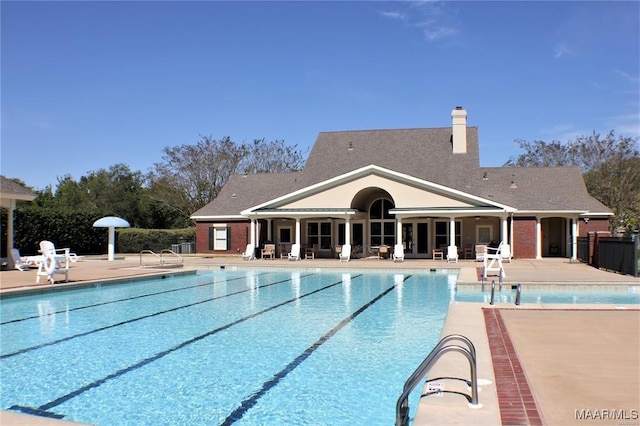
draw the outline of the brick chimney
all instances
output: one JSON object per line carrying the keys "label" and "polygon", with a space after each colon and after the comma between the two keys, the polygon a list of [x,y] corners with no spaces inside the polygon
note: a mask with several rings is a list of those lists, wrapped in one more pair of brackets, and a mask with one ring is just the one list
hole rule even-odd
{"label": "brick chimney", "polygon": [[467,153],[466,127],[467,119],[467,112],[461,106],[457,106],[451,113],[452,119],[452,131],[453,153]]}

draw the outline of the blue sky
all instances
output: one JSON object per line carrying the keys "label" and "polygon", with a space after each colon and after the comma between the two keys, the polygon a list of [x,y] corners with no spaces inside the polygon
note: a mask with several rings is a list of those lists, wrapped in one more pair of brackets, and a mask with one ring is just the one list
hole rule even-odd
{"label": "blue sky", "polygon": [[320,131],[431,127],[450,126],[452,109],[459,104],[468,111],[468,124],[479,127],[481,166],[499,166],[521,152],[515,140],[568,141],[576,136],[610,132],[633,137],[640,135],[640,2],[506,2],[344,2],[81,2],[1,2],[1,174],[18,178],[37,189],[56,184],[58,177],[70,174],[74,179],[120,162],[145,173],[162,158],[163,147],[197,143],[202,135],[249,142],[254,139],[281,140],[308,152]]}

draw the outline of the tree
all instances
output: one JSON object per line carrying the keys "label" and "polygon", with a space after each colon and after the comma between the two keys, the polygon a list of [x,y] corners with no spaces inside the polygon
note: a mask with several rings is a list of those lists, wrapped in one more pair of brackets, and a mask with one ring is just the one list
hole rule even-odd
{"label": "tree", "polygon": [[548,143],[538,140],[531,142],[521,140],[516,141],[525,152],[508,160],[504,166],[542,167],[547,166],[579,166],[582,170],[586,186],[590,194],[611,209],[615,216],[611,219],[610,226],[613,231],[621,227],[637,230],[640,223],[640,152],[638,146],[639,138],[616,136],[613,130],[604,137],[595,132],[588,136],[581,136],[564,144],[558,141]]}
{"label": "tree", "polygon": [[604,204],[612,209],[614,216],[611,220],[611,229],[615,230],[622,227],[629,233],[640,229],[640,157],[630,158],[614,158],[593,168],[584,174],[585,183],[590,193]]}
{"label": "tree", "polygon": [[167,228],[175,226],[177,221],[179,227],[184,225],[184,220],[176,221],[177,215],[149,196],[149,190],[146,186],[145,177],[140,171],[131,171],[126,164],[116,164],[107,169],[101,169],[89,172],[78,181],[74,180],[71,175],[66,175],[58,179],[58,184],[54,194],[50,185],[42,191],[37,192],[37,196],[32,204],[23,208],[46,209],[57,212],[87,212],[98,217],[112,215],[125,218],[133,227],[150,228]]}
{"label": "tree", "polygon": [[247,146],[248,152],[239,167],[241,173],[249,174],[264,173],[273,173],[286,172],[300,170],[303,165],[303,158],[301,152],[296,149],[297,146],[286,146],[283,140],[277,140],[270,142],[265,142],[264,138],[255,140]]}
{"label": "tree", "polygon": [[252,144],[237,144],[228,137],[218,140],[208,137],[203,137],[194,145],[183,145],[164,148],[163,161],[154,165],[154,171],[148,174],[151,195],[154,199],[160,201],[188,219],[192,213],[215,199],[230,176],[237,173],[286,172],[298,170],[302,165],[302,155],[296,148],[284,145],[284,141],[267,142],[263,139],[255,139]]}

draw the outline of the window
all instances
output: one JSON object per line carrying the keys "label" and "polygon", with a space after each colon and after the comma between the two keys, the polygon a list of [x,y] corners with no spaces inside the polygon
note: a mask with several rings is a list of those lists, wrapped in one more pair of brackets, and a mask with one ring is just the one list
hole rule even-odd
{"label": "window", "polygon": [[209,228],[209,250],[221,250],[226,251],[230,249],[231,238],[230,237],[230,228],[225,224],[214,224],[213,227]]}
{"label": "window", "polygon": [[490,225],[477,225],[476,228],[476,241],[479,243],[488,243],[492,241],[492,233],[493,227]]}
{"label": "window", "polygon": [[[450,240],[449,236],[450,222],[440,221],[435,221],[435,247],[438,248],[445,247],[449,246]],[[461,247],[461,222],[456,220],[455,225],[455,244],[457,247]]]}
{"label": "window", "polygon": [[392,202],[387,199],[379,199],[374,201],[369,211],[370,227],[370,242],[372,246],[378,246],[383,244],[393,246],[395,242],[395,215],[389,213],[389,210],[394,207]]}
{"label": "window", "polygon": [[292,242],[291,238],[292,230],[290,227],[284,227],[279,229],[279,234],[280,238],[279,239],[279,243],[283,244],[286,243],[290,243]]}
{"label": "window", "polygon": [[[363,246],[364,236],[363,223],[351,223],[351,242],[352,246]],[[346,237],[345,236],[345,223],[338,223],[338,237],[337,244],[341,245],[345,244]]]}
{"label": "window", "polygon": [[331,249],[331,222],[307,222],[307,242],[310,246],[317,244],[320,249]]}

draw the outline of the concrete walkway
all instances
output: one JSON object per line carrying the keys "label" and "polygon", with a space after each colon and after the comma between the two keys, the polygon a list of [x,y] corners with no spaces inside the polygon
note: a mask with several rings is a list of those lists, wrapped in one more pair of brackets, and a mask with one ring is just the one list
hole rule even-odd
{"label": "concrete walkway", "polygon": [[[422,390],[424,394],[435,383],[446,391],[422,399],[418,407],[411,407],[411,417],[415,414],[414,425],[445,424],[468,425],[535,424],[638,424],[640,405],[640,306],[584,305],[524,305],[517,309],[512,305],[472,303],[455,303],[450,306],[442,335],[457,333],[465,335],[473,341],[478,355],[478,377],[482,379],[479,397],[482,408],[469,408],[464,398],[453,392],[470,393],[463,383],[441,378],[469,376],[469,363],[460,355],[443,357],[434,367],[428,377],[433,381]],[[187,256],[182,268],[140,268],[138,255],[122,256],[112,263],[96,257],[72,264],[69,276],[71,282],[53,285],[58,288],[159,274],[184,273],[197,269],[217,269],[223,267],[337,269],[398,269],[412,271],[439,269],[459,269],[458,286],[479,286],[479,264],[471,260],[452,263],[441,261],[407,259],[403,263],[367,258],[344,262],[333,259],[304,260],[296,262],[281,259],[244,261],[237,257]],[[640,292],[640,279],[599,270],[562,258],[536,260],[515,260],[505,265],[505,285],[522,284],[524,289],[542,286],[565,285],[581,288],[597,287]],[[48,291],[49,284],[35,284],[36,272],[0,271],[0,298],[9,297],[13,294],[35,291]],[[60,423],[54,420],[29,417],[16,413],[0,412],[0,425],[51,425]],[[486,321],[488,312],[500,321],[495,323]],[[507,360],[508,368],[495,368],[502,360]],[[496,355],[498,344],[505,348],[505,354]]]}
{"label": "concrete walkway", "polygon": [[[82,261],[71,264],[69,279],[72,284],[99,280],[116,279],[174,272],[178,270],[203,269],[217,269],[221,267],[279,268],[364,269],[370,270],[383,269],[417,270],[444,269],[459,270],[458,285],[480,285],[479,273],[482,263],[471,260],[463,260],[453,264],[442,261],[408,259],[403,262],[396,262],[386,259],[379,260],[374,258],[356,259],[349,262],[341,262],[336,259],[322,259],[291,261],[279,259],[243,261],[239,256],[225,257],[212,257],[192,255],[184,257],[184,266],[179,269],[169,267],[141,268],[139,255],[118,255],[114,261],[108,261],[101,257],[87,257]],[[603,271],[581,263],[572,263],[562,257],[537,260],[516,260],[503,264],[506,272],[505,284],[526,284],[530,286],[556,284],[581,285],[640,285],[640,278]],[[0,271],[0,292],[11,291],[18,289],[45,287],[47,283],[36,284],[36,269],[24,272],[12,270]],[[498,281],[498,276],[489,275],[488,281]]]}

